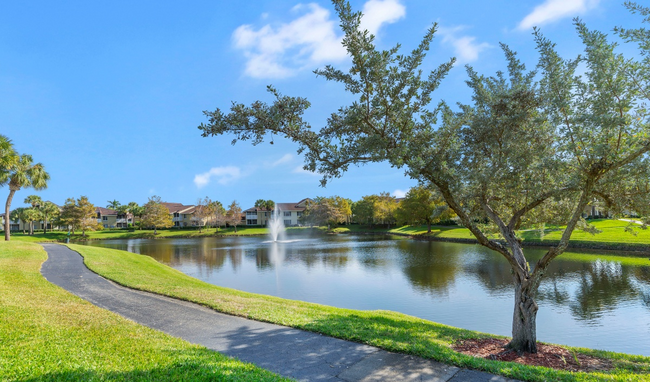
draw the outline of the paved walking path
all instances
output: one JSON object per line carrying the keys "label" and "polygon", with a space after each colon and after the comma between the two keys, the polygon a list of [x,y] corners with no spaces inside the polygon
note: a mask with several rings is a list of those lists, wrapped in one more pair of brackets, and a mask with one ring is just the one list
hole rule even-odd
{"label": "paved walking path", "polygon": [[236,358],[252,363],[281,375],[303,381],[446,381],[454,382],[467,381],[513,381],[496,375],[451,366],[413,356],[392,353],[369,346],[290,328],[223,314],[196,304],[122,287],[101,277],[86,268],[80,255],[64,246],[55,244],[43,244],[49,258],[42,266],[41,272],[47,280],[100,307],[110,310],[136,322]]}

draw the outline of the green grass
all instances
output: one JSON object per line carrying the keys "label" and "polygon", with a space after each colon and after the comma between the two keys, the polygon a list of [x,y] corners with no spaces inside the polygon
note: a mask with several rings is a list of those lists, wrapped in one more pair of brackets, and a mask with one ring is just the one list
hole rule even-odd
{"label": "green grass", "polygon": [[[629,224],[625,221],[601,219],[590,222],[603,233],[595,235],[576,230],[571,236],[571,243],[574,247],[620,249],[646,249],[650,244],[650,230],[637,230],[637,235],[633,235],[623,230]],[[154,235],[152,230],[105,230],[87,233],[85,240],[159,238],[202,237],[240,235],[268,235],[268,228],[252,227],[239,227],[235,233],[232,227],[220,229],[218,234],[213,227],[200,233],[198,229],[174,229],[158,230],[158,235]],[[335,228],[331,231],[338,233],[358,233],[365,232],[369,233],[388,234],[428,237],[432,239],[465,240],[476,240],[468,229],[456,226],[432,226],[432,233],[427,233],[427,226],[404,226],[392,228],[361,226],[357,224]],[[545,244],[551,245],[560,239],[562,231],[558,228],[547,228],[543,239],[540,239],[540,234],[538,230],[524,230],[519,233],[524,240],[524,243]],[[33,242],[65,241],[68,233],[56,231],[45,234],[37,233],[32,236],[16,233],[11,236],[17,240]],[[287,229],[288,234],[316,233],[325,234],[325,227],[308,228],[304,227],[292,227]],[[83,240],[81,233],[77,233],[71,237],[72,241]]]}
{"label": "green grass", "polygon": [[466,356],[451,350],[450,345],[457,340],[492,336],[443,325],[399,313],[387,311],[362,311],[337,308],[304,302],[248,293],[220,287],[200,281],[159,263],[149,257],[112,249],[75,245],[68,246],[82,254],[88,267],[103,276],[126,286],[195,302],[229,314],[290,326],[380,347],[390,351],[412,354],[463,367],[478,369],[514,378],[533,381],[586,381],[609,380],[619,381],[650,380],[650,358],[616,353],[577,348],[571,348],[574,352],[606,357],[614,363],[616,369],[607,373],[573,373],[538,367],[531,367],[508,362],[492,361]]}
{"label": "green grass", "polygon": [[[590,220],[590,223],[603,232],[594,235],[578,230],[574,231],[571,237],[571,244],[576,247],[595,248],[604,247],[614,249],[619,248],[624,249],[650,246],[650,229],[644,230],[636,228],[636,236],[623,230],[629,223],[625,221],[606,219]],[[432,226],[432,233],[427,233],[427,226],[404,226],[391,229],[363,226],[337,227],[334,232],[346,233],[369,232],[427,237],[443,239],[453,239],[474,240],[474,237],[468,229],[454,226]],[[558,227],[546,228],[544,238],[540,239],[540,230],[528,230],[520,231],[520,235],[524,239],[524,243],[547,243],[551,245],[561,239],[562,230]]]}
{"label": "green grass", "polygon": [[[251,235],[264,235],[268,234],[268,229],[261,227],[238,227],[236,233],[232,227],[221,228],[217,234],[215,228],[204,229],[200,233],[198,229],[159,229],[155,236],[153,230],[137,230],[131,231],[123,229],[107,229],[99,231],[92,231],[86,232],[86,238],[82,237],[81,231],[77,231],[69,237],[71,241],[86,240],[125,239],[152,238],[171,238],[204,237],[225,236],[238,235],[242,236]],[[32,235],[27,235],[20,232],[12,233],[11,238],[17,240],[31,242],[64,242],[67,237],[67,231],[53,231],[46,234],[39,232]],[[288,234],[299,234],[313,230],[305,227],[291,227],[286,229]],[[313,231],[321,232],[322,230],[314,227]]]}
{"label": "green grass", "polygon": [[0,242],[0,381],[104,381],[108,380],[123,381],[206,381],[278,381],[285,380],[267,371],[140,325],[91,304],[46,281],[39,272],[40,268],[47,256],[42,248],[34,243],[16,242]]}

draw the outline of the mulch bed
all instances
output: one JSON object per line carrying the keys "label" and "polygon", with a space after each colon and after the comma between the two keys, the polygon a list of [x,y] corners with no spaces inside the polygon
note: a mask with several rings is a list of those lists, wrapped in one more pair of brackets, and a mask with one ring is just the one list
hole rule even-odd
{"label": "mulch bed", "polygon": [[610,360],[574,353],[562,347],[537,343],[538,352],[534,354],[530,353],[518,353],[506,347],[509,342],[507,339],[488,339],[474,339],[458,341],[452,348],[457,351],[464,354],[487,359],[513,362],[533,366],[542,366],[560,370],[575,372],[579,371],[583,372],[604,371],[611,370],[613,366]]}

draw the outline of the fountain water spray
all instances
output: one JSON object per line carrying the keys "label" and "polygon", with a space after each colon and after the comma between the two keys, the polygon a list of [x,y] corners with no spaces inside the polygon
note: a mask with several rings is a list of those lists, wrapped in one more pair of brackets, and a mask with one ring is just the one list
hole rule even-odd
{"label": "fountain water spray", "polygon": [[277,204],[276,204],[270,218],[268,222],[269,229],[271,241],[276,242],[278,241],[278,236],[281,236],[282,239],[284,239],[284,234],[285,228],[283,220],[280,214],[280,210],[278,210]]}

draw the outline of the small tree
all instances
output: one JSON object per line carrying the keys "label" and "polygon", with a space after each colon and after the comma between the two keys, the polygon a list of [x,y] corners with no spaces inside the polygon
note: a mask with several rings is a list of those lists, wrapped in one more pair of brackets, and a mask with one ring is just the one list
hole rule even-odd
{"label": "small tree", "polygon": [[103,228],[97,219],[96,207],[90,202],[86,196],[82,196],[77,199],[75,207],[76,211],[76,215],[78,219],[78,228],[82,230],[82,237],[86,237],[86,231],[95,231]]}
{"label": "small tree", "polygon": [[374,216],[376,221],[387,225],[390,230],[390,225],[395,221],[396,215],[395,215],[398,205],[398,204],[394,197],[387,192],[382,192],[377,198],[374,204]]}
{"label": "small tree", "polygon": [[117,211],[121,205],[119,201],[115,200],[111,200],[113,201],[107,201],[107,203],[106,208],[111,209]]}
{"label": "small tree", "polygon": [[82,237],[86,237],[86,231],[94,231],[103,228],[97,221],[97,215],[95,206],[90,202],[86,196],[82,196],[76,200],[73,198],[68,198],[62,208],[59,218],[59,224],[67,225],[73,234],[76,229],[82,229]]}
{"label": "small tree", "polygon": [[441,197],[437,197],[431,188],[420,185],[412,188],[406,193],[405,197],[399,204],[396,212],[396,216],[399,222],[404,222],[411,225],[425,223],[427,226],[427,233],[431,233],[431,225],[440,221],[450,219],[453,215],[453,213]]}
{"label": "small tree", "polygon": [[62,208],[61,212],[59,216],[59,224],[68,227],[68,230],[74,233],[76,229],[80,224],[80,219],[79,212],[76,207],[76,202],[74,198],[67,198]]}
{"label": "small tree", "polygon": [[219,228],[226,223],[228,219],[226,211],[221,202],[217,201],[213,201],[211,205],[211,209],[213,216],[213,220],[216,227],[216,232],[219,232]]}
{"label": "small tree", "polygon": [[236,200],[234,200],[229,207],[228,211],[227,212],[227,218],[228,224],[229,224],[235,228],[235,234],[237,231],[237,227],[241,222],[241,216],[242,210]]}
{"label": "small tree", "polygon": [[372,225],[374,223],[375,213],[375,204],[378,198],[377,195],[369,195],[367,196],[363,196],[361,200],[356,202],[352,206],[352,211],[355,221],[360,224],[368,224]]}
{"label": "small tree", "polygon": [[160,196],[152,196],[144,206],[144,213],[142,217],[142,225],[154,228],[154,235],[157,235],[157,228],[168,228],[174,226],[170,215],[170,211],[162,203]]}
{"label": "small tree", "polygon": [[333,197],[329,198],[325,197],[316,197],[312,203],[308,203],[305,212],[306,219],[307,221],[316,225],[326,225],[329,230],[334,225],[342,223],[346,221],[345,209],[340,202],[341,198]]}
{"label": "small tree", "polygon": [[199,198],[195,207],[193,214],[192,219],[199,228],[199,232],[203,232],[202,231],[203,226],[207,224],[211,219],[213,215],[212,210],[212,202],[209,197],[206,196],[204,199]]}

